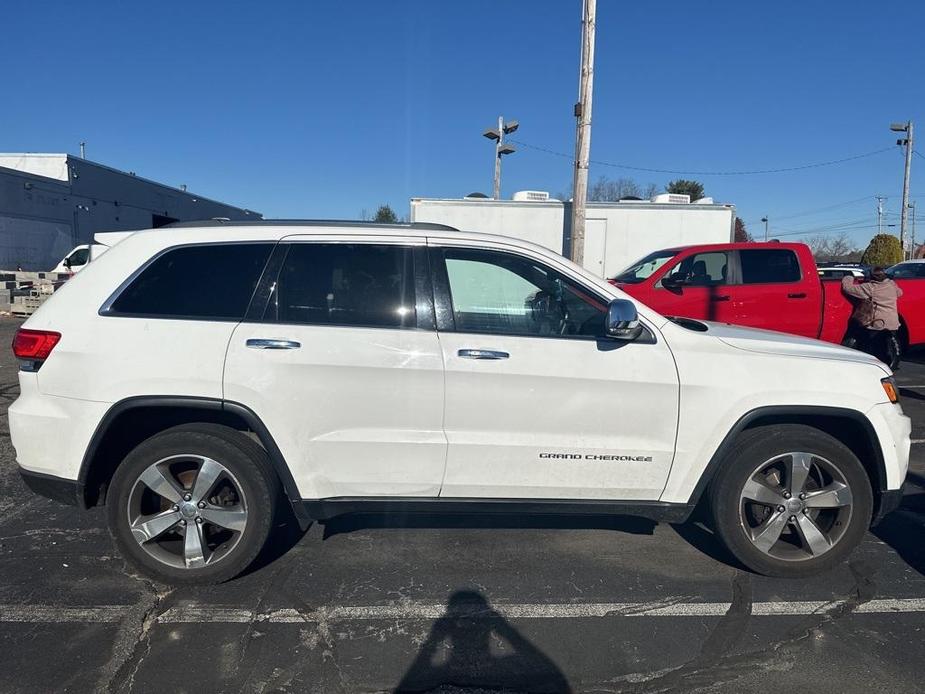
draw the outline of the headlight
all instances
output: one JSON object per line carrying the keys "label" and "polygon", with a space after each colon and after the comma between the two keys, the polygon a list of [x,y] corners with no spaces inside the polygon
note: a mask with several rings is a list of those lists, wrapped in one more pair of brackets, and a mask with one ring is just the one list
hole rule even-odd
{"label": "headlight", "polygon": [[881,378],[881,384],[888,398],[891,403],[897,403],[899,400],[899,392],[894,377]]}

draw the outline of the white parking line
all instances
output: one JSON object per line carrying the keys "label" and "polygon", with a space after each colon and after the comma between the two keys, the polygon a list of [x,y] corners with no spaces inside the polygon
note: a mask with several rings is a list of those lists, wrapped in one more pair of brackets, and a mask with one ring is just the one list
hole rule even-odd
{"label": "white parking line", "polygon": [[[258,622],[281,623],[372,621],[377,620],[435,620],[446,614],[446,605],[441,603],[403,603],[398,605],[352,606],[337,606],[305,611],[289,608],[260,612],[239,608],[190,605],[169,608],[155,619],[160,624],[221,624]],[[554,603],[494,605],[490,609],[510,619],[563,619],[605,617],[720,617],[730,609],[730,602],[683,603],[651,602],[647,603]],[[125,616],[126,606],[108,605],[81,607],[19,604],[2,604],[0,608],[0,622],[13,623],[117,623]],[[838,606],[838,601],[777,601],[753,603],[751,613],[755,616],[799,616],[817,613]],[[853,610],[859,614],[925,613],[925,598],[884,599],[867,601]],[[478,616],[481,612],[474,608],[470,612],[464,608],[459,614]]]}

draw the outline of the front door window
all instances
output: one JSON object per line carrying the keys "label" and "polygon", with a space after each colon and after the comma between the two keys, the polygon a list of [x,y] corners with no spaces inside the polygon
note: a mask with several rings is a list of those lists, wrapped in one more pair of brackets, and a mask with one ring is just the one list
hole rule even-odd
{"label": "front door window", "polygon": [[461,332],[528,336],[599,337],[603,332],[606,303],[552,269],[523,257],[497,252],[462,249],[447,249],[444,253],[456,331]]}

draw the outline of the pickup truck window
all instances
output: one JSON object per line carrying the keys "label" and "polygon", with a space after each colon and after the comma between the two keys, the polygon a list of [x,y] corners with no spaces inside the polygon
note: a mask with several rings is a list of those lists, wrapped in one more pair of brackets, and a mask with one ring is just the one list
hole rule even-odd
{"label": "pickup truck window", "polygon": [[788,283],[800,281],[801,277],[800,265],[797,256],[791,249],[756,249],[739,251],[742,277],[742,284],[777,283]]}
{"label": "pickup truck window", "polygon": [[687,257],[667,274],[671,279],[679,281],[688,286],[713,286],[726,284],[729,266],[727,253],[713,251],[694,254]]}
{"label": "pickup truck window", "polygon": [[553,270],[523,257],[501,252],[447,249],[444,255],[457,332],[466,332],[532,336],[602,336],[606,305],[599,299]]}

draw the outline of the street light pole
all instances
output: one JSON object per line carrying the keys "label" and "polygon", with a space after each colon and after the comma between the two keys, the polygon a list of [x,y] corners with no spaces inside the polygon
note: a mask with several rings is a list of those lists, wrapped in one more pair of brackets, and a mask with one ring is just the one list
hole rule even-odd
{"label": "street light pole", "polygon": [[491,140],[495,141],[495,157],[494,172],[493,195],[494,200],[500,199],[501,171],[501,158],[503,155],[510,154],[517,150],[511,145],[504,144],[504,135],[512,133],[518,129],[519,123],[515,121],[504,122],[503,116],[499,116],[497,129],[489,129],[484,132],[483,136]]}
{"label": "street light pole", "polygon": [[904,124],[900,123],[895,123],[891,124],[891,130],[895,132],[905,132],[907,136],[896,141],[898,145],[906,145],[902,202],[900,232],[900,240],[905,258],[906,247],[905,242],[906,238],[907,222],[909,202],[909,193],[911,169],[911,161],[914,144],[913,137],[913,122],[910,120]]}
{"label": "street light pole", "polygon": [[875,197],[877,199],[878,229],[878,235],[882,234],[882,228],[883,204],[884,197],[879,195]]}
{"label": "street light pole", "polygon": [[769,220],[767,216],[765,216],[760,220],[764,223],[765,227],[764,241],[767,242],[768,240],[769,232],[768,228]]}
{"label": "street light pole", "polygon": [[576,145],[574,171],[571,228],[571,259],[579,265],[583,265],[584,252],[586,208],[591,129],[596,7],[596,0],[584,0],[583,4],[581,57],[579,95],[579,99],[574,108],[574,114],[577,120],[576,129]]}
{"label": "street light pole", "polygon": [[498,121],[498,127],[499,137],[496,144],[496,151],[494,171],[493,196],[494,199],[500,199],[501,171],[501,156],[499,152],[501,146],[503,142],[504,131],[503,128],[503,116],[499,116]]}

